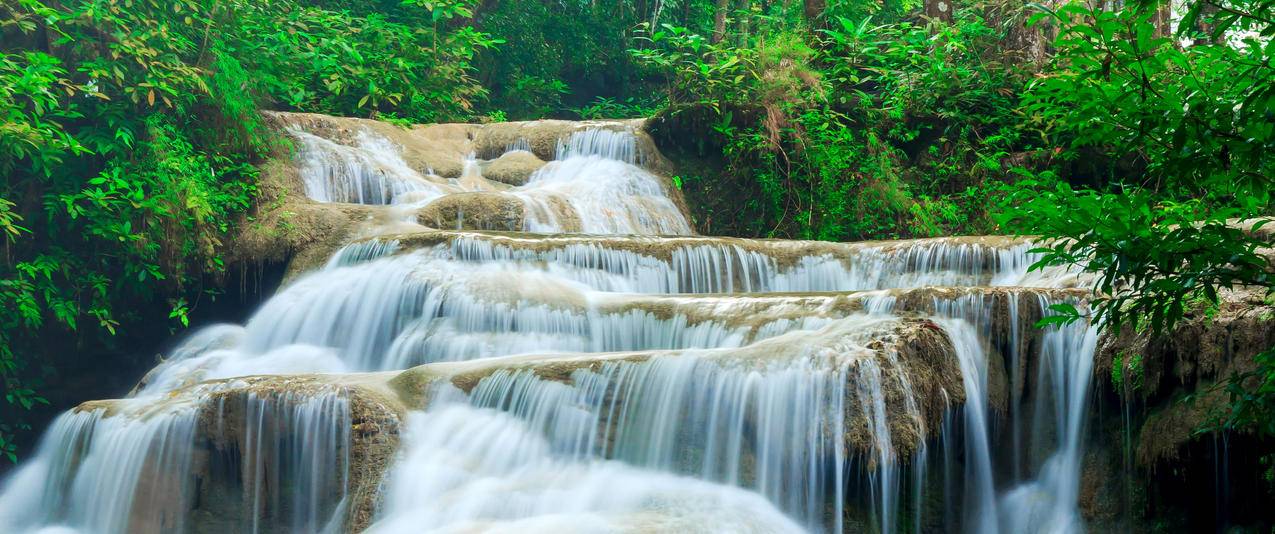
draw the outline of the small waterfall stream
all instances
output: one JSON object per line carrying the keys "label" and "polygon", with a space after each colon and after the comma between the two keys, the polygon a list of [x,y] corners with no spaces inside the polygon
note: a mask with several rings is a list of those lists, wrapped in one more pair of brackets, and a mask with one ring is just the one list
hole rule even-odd
{"label": "small waterfall stream", "polygon": [[[287,283],[242,325],[218,325],[194,332],[125,399],[88,402],[58,418],[30,457],[0,486],[0,532],[59,534],[179,532],[575,532],[1082,532],[1077,504],[1095,329],[1083,324],[1037,332],[1032,325],[1054,302],[1075,299],[1075,276],[1061,271],[1029,272],[1031,243],[1009,238],[954,238],[843,244],[694,237],[676,191],[658,170],[659,155],[632,123],[576,124],[546,145],[535,122],[481,148],[482,129],[449,146],[460,173],[445,179],[410,152],[436,139],[397,140],[379,130],[353,127],[340,137],[297,120],[285,128],[295,140],[300,187],[315,205],[357,204],[384,214],[385,225],[352,236],[319,267]],[[483,171],[513,153],[531,159],[551,145],[553,159],[527,171],[521,186],[486,179]],[[517,227],[484,232],[494,205]],[[1030,381],[1031,403],[1017,395]]]}

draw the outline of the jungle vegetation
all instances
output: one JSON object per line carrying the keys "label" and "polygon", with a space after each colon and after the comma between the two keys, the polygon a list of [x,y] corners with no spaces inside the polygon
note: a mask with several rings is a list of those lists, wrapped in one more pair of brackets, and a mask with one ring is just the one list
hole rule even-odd
{"label": "jungle vegetation", "polygon": [[[676,178],[690,200],[702,206],[696,224],[704,233],[838,240],[986,233],[1018,233],[1070,238],[1046,250],[1044,263],[1075,263],[1100,273],[1103,298],[1092,310],[1110,325],[1169,330],[1198,299],[1216,303],[1220,289],[1243,284],[1271,288],[1272,266],[1259,254],[1260,240],[1228,221],[1271,214],[1275,175],[1275,0],[1189,0],[1171,10],[1167,1],[1011,3],[1000,0],[618,0],[613,2],[464,0],[7,0],[0,5],[0,329],[0,451],[15,461],[29,411],[47,403],[40,391],[72,353],[104,347],[125,351],[137,329],[180,330],[197,310],[226,292],[223,250],[236,225],[249,224],[258,165],[286,143],[270,134],[262,110],[289,110],[367,117],[402,123],[656,116],[686,154],[711,164]],[[1234,402],[1215,428],[1275,436],[1275,354],[1267,350],[1258,369],[1226,384]],[[1057,321],[1089,313],[1063,308]]]}

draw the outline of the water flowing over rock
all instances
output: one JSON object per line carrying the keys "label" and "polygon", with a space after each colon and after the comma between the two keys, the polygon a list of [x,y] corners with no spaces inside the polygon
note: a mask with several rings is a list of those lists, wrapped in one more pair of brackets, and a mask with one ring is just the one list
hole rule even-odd
{"label": "water flowing over rock", "polygon": [[1033,326],[1056,302],[1084,302],[1083,280],[1064,270],[1032,271],[1031,241],[998,236],[851,243],[757,240],[695,236],[668,167],[636,120],[399,127],[367,120],[280,113],[271,122],[294,142],[294,152],[264,168],[261,218],[278,231],[247,230],[236,252],[247,257],[292,258],[289,280],[242,325],[216,325],[192,333],[124,399],[88,402],[55,421],[38,449],[0,487],[0,532],[224,532],[617,531],[650,532],[1081,532],[1085,524],[1078,507],[1096,333],[1087,323],[1040,331]]}

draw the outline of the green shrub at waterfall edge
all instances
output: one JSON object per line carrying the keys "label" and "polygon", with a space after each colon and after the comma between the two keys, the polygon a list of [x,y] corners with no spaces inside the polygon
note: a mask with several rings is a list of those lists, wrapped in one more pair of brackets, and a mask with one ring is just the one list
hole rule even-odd
{"label": "green shrub at waterfall edge", "polygon": [[[1178,35],[1168,35],[1155,2],[1101,12],[1072,6],[1056,12],[1001,1],[957,3],[951,22],[926,19],[919,1],[762,2],[713,0],[590,2],[480,2],[473,0],[63,0],[12,0],[0,6],[0,259],[0,450],[14,454],[10,438],[26,409],[40,403],[41,382],[89,348],[128,344],[120,339],[153,324],[175,329],[216,292],[223,269],[219,246],[253,201],[256,162],[278,148],[262,123],[261,108],[380,118],[398,124],[439,121],[658,116],[684,126],[689,138],[677,143],[708,164],[680,172],[678,184],[698,210],[697,227],[707,233],[836,240],[1015,232],[1074,238],[1046,256],[1053,264],[1089,261],[1111,298],[1097,311],[1158,328],[1170,328],[1191,299],[1216,299],[1216,289],[1238,283],[1270,285],[1270,276],[1249,235],[1225,223],[1227,219],[1272,213],[1272,1],[1218,0],[1190,3]],[[1275,414],[1275,364],[1231,384],[1235,408],[1218,420],[1226,429],[1248,429]],[[1034,11],[1041,26],[1025,31],[1020,23]]]}
{"label": "green shrub at waterfall edge", "polygon": [[[750,235],[834,240],[1002,232],[1069,238],[1045,252],[1044,264],[1079,264],[1100,275],[1096,313],[1111,327],[1127,324],[1161,333],[1174,327],[1193,298],[1216,303],[1220,289],[1243,285],[1270,288],[1275,274],[1258,249],[1268,245],[1254,230],[1237,228],[1233,220],[1272,215],[1275,174],[1275,3],[1268,0],[1207,0],[1188,3],[1176,33],[1170,32],[1163,3],[1143,2],[1116,8],[1076,3],[1056,9],[1032,6],[1035,28],[1057,34],[1051,56],[1038,61],[1013,61],[1009,25],[990,21],[995,5],[959,5],[952,23],[829,16],[807,27],[782,19],[762,19],[754,33],[741,40],[716,40],[702,30],[674,24],[647,26],[645,41],[631,51],[640,64],[662,76],[671,119],[698,126],[715,139],[724,166],[718,178],[685,177],[689,196],[700,182],[733,187],[707,196],[739,196],[711,206],[700,226]],[[1275,437],[1275,359],[1269,351],[1257,358],[1258,370],[1233,377],[1225,386],[1233,404],[1208,430],[1240,430]],[[1077,310],[1061,307],[1055,322],[1077,317]]]}
{"label": "green shrub at waterfall edge", "polygon": [[275,148],[258,110],[263,107],[357,116],[381,116],[421,122],[463,119],[485,91],[472,79],[469,61],[477,50],[496,43],[470,26],[438,24],[467,11],[470,2],[399,6],[397,13],[354,15],[336,2],[159,0],[13,1],[0,6],[0,203],[0,381],[5,395],[0,405],[0,453],[16,460],[13,433],[25,430],[23,413],[42,403],[41,386],[63,368],[103,350],[136,351],[122,335],[187,326],[192,309],[216,296],[224,266],[220,253],[224,239],[254,201],[257,162]]}
{"label": "green shrub at waterfall edge", "polygon": [[[1275,207],[1275,14],[1275,3],[1268,0],[1207,1],[1189,3],[1175,34],[1159,33],[1152,21],[1160,15],[1156,4],[1141,4],[1110,12],[1074,4],[1039,15],[1054,20],[1061,27],[1051,74],[1032,82],[1023,102],[1024,117],[1073,159],[1099,153],[1120,155],[1130,173],[1105,176],[1102,187],[1081,187],[1062,184],[1029,188],[1009,197],[1004,220],[1025,232],[1065,238],[1045,250],[1039,265],[1080,265],[1099,276],[1096,317],[1113,329],[1125,325],[1155,333],[1171,331],[1195,302],[1216,307],[1221,289],[1243,286],[1265,288],[1269,302],[1275,282],[1275,269],[1260,249],[1270,247],[1270,227],[1261,230]],[[1255,370],[1231,376],[1221,384],[1231,404],[1200,430],[1253,432],[1268,442],[1275,439],[1275,347],[1254,357]],[[1056,321],[1075,320],[1080,312],[1061,306]],[[1275,459],[1275,448],[1269,448],[1267,463]]]}
{"label": "green shrub at waterfall edge", "polygon": [[1015,157],[1035,158],[1041,147],[1017,116],[1018,99],[1032,72],[1007,60],[1010,55],[999,48],[1008,26],[989,23],[980,8],[959,9],[954,23],[915,21],[878,22],[867,16],[855,19],[830,13],[823,28],[815,29],[766,18],[744,47],[729,41],[716,42],[685,27],[669,25],[648,29],[642,47],[631,50],[639,63],[664,77],[671,118],[708,108],[711,118],[704,134],[717,138],[728,182],[740,184],[746,200],[709,215],[724,221],[745,221],[748,226],[726,230],[749,235],[834,240],[929,236],[996,231],[986,209],[1019,174]]}

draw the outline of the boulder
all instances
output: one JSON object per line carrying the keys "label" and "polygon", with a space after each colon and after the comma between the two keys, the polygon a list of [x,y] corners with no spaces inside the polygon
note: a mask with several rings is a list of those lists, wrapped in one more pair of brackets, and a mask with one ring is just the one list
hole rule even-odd
{"label": "boulder", "polygon": [[534,173],[547,164],[531,152],[520,150],[503,153],[499,158],[489,162],[483,166],[482,173],[485,178],[510,185],[519,186],[526,184]]}
{"label": "boulder", "polygon": [[523,200],[509,194],[494,192],[466,192],[453,194],[436,199],[418,212],[417,219],[420,224],[439,229],[520,231],[523,227],[525,220],[525,210]]}

